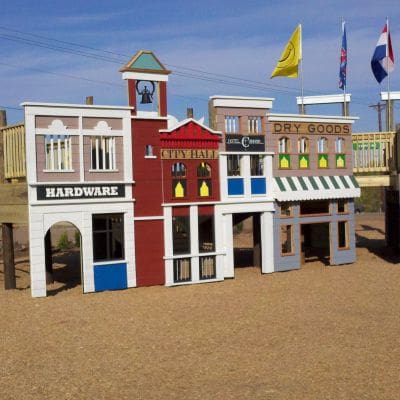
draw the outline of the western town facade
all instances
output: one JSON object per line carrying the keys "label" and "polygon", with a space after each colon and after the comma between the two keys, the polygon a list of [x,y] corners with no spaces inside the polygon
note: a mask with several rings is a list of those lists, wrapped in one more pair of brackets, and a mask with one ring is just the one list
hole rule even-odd
{"label": "western town facade", "polygon": [[[234,229],[245,221],[252,221],[252,264],[259,267],[263,274],[300,268],[306,258],[319,257],[328,264],[352,263],[355,259],[354,200],[360,192],[352,173],[351,144],[351,127],[356,117],[271,114],[273,98],[214,96],[209,99],[209,127],[191,118],[179,122],[167,113],[167,84],[170,73],[150,51],[140,51],[120,70],[128,88],[128,105],[124,107],[62,104],[24,103],[25,112],[32,296],[46,296],[46,272],[49,262],[49,229],[60,221],[72,223],[80,232],[83,292],[89,292],[155,285],[169,286],[218,281],[234,277],[237,263],[234,247]],[[145,111],[147,102],[156,108]]]}

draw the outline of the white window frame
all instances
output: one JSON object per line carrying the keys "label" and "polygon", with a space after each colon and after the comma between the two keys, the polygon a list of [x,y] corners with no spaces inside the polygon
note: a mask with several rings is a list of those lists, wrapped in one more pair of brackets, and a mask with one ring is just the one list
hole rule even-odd
{"label": "white window frame", "polygon": [[[90,152],[91,156],[90,167],[90,171],[117,171],[116,164],[116,145],[115,137],[111,136],[90,136]],[[93,158],[93,150],[95,147],[96,156],[95,160]],[[107,159],[107,152],[105,151],[107,147],[108,142],[108,160]],[[100,165],[100,157],[102,160],[102,168]],[[106,167],[107,163],[107,160],[109,167]]]}
{"label": "white window frame", "polygon": [[344,145],[345,141],[344,138],[338,137],[335,141],[335,151],[338,155],[339,154],[344,152]]}
{"label": "white window frame", "polygon": [[281,137],[279,140],[278,147],[279,154],[285,154],[289,153],[290,143],[289,138],[285,137]]}
{"label": "white window frame", "polygon": [[308,154],[309,152],[309,142],[308,138],[304,137],[300,137],[298,141],[298,153],[301,154]]}
{"label": "white window frame", "polygon": [[237,133],[239,132],[239,128],[240,120],[239,116],[227,116],[229,115],[225,116],[225,132],[230,133]]}
{"label": "white window frame", "polygon": [[251,133],[260,133],[262,132],[261,125],[262,124],[262,120],[260,116],[249,116],[248,119],[248,132]]}
{"label": "white window frame", "polygon": [[317,143],[318,154],[323,154],[327,153],[327,148],[328,142],[327,138],[323,137],[319,137]]}
{"label": "white window frame", "polygon": [[[45,172],[69,172],[73,171],[72,166],[72,138],[70,135],[58,134],[50,134],[45,136]],[[48,144],[50,146],[50,150],[48,153]]]}

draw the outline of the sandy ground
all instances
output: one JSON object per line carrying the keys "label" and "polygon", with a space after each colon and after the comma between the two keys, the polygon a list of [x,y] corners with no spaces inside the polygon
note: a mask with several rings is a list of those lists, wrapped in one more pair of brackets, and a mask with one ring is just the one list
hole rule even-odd
{"label": "sandy ground", "polygon": [[0,399],[336,399],[400,399],[400,258],[383,249],[383,215],[363,215],[357,218],[357,264],[329,268],[318,262],[309,263],[298,271],[261,275],[258,268],[235,269],[235,279],[219,283],[172,288],[156,287],[82,295],[78,279],[68,286],[63,280],[61,262],[59,281],[49,287],[51,296],[40,299],[30,298],[27,258],[20,257],[17,266],[18,291],[4,291],[2,270],[0,270]]}

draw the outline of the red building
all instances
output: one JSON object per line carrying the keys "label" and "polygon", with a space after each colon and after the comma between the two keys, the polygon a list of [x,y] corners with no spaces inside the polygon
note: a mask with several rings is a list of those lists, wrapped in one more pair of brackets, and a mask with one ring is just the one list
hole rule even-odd
{"label": "red building", "polygon": [[134,221],[135,243],[131,243],[135,250],[137,286],[163,285],[165,283],[163,258],[164,254],[163,221],[163,215],[162,204],[163,200],[162,183],[162,168],[160,154],[160,139],[159,130],[168,128],[166,84],[170,73],[150,51],[139,51],[121,70],[123,79],[128,81],[128,96],[129,106],[133,107],[131,119],[132,145],[132,158],[134,175],[133,196],[135,200],[134,207]]}

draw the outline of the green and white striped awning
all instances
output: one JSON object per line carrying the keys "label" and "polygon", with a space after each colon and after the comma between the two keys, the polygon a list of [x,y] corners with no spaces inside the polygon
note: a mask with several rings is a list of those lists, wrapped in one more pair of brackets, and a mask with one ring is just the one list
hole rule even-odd
{"label": "green and white striped awning", "polygon": [[274,177],[274,197],[279,201],[313,200],[324,199],[350,198],[359,197],[360,195],[360,188],[354,176],[350,175],[351,176],[313,176],[283,177]]}

